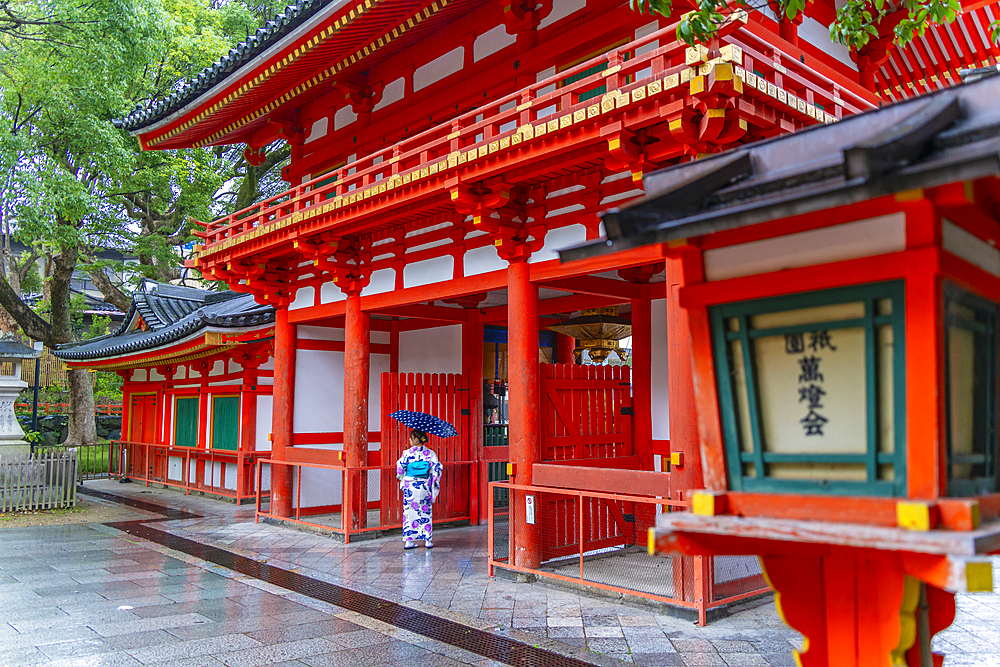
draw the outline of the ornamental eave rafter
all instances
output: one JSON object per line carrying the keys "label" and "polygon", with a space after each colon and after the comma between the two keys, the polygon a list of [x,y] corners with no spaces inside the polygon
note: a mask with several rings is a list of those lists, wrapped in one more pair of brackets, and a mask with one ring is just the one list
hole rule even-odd
{"label": "ornamental eave rafter", "polygon": [[[323,85],[331,85],[349,88],[354,84],[350,81],[338,81],[337,77],[397,42],[456,3],[457,0],[425,0],[391,27],[380,31],[361,45],[335,60],[329,67],[303,75],[285,88],[275,91],[235,118],[225,121],[225,125],[200,138],[189,137],[190,145],[195,148],[227,142],[227,136],[267,116],[281,106],[291,103]],[[280,58],[276,57],[251,74],[241,83],[232,86],[204,106],[159,132],[143,138],[143,146],[149,149],[173,147],[182,134],[189,135],[200,124],[242,100],[258,95],[264,86],[292,72],[298,63],[322,49],[333,38],[367,14],[371,14],[384,0],[363,0],[324,27],[317,27],[315,34],[292,48]]]}

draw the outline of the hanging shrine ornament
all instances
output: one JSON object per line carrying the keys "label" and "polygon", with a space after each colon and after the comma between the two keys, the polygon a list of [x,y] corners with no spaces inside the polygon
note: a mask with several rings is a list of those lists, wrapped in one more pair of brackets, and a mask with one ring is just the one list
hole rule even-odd
{"label": "hanging shrine ornament", "polygon": [[602,364],[611,352],[616,352],[620,357],[624,357],[619,347],[619,341],[631,335],[631,320],[618,315],[618,306],[584,310],[580,316],[572,318],[561,323],[547,327],[550,330],[575,338],[577,343],[574,352],[579,359],[584,349],[588,351],[590,359],[597,364]]}

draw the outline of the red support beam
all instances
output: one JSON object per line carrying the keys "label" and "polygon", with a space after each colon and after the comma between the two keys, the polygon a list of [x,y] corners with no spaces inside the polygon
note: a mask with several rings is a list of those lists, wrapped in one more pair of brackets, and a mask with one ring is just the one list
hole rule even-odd
{"label": "red support beam", "polygon": [[577,294],[629,299],[637,299],[641,297],[641,287],[633,283],[594,276],[579,276],[579,277],[550,280],[538,283],[538,287],[570,292]]}
{"label": "red support beam", "polygon": [[651,303],[647,293],[640,298],[632,299],[631,306],[632,334],[632,361],[633,433],[634,449],[639,458],[642,470],[653,470],[652,432],[651,413],[651,384],[652,380],[651,363],[652,358]]}
{"label": "red support beam", "polygon": [[[514,467],[512,481],[517,484],[530,485],[532,481],[532,465],[538,461],[540,435],[539,420],[539,375],[538,288],[530,280],[530,266],[523,260],[511,262],[508,269],[508,366],[509,388],[509,426],[510,460]],[[525,507],[526,497],[523,492],[514,492],[512,496],[512,520],[510,525],[513,565],[535,569],[540,566],[540,548],[536,528],[525,521]]]}
{"label": "red support beam", "polygon": [[671,453],[680,452],[683,457],[683,465],[671,468],[671,488],[675,491],[675,499],[686,499],[676,493],[686,494],[689,490],[703,488],[700,443],[694,382],[692,375],[692,340],[688,312],[679,304],[679,291],[685,284],[682,261],[678,259],[669,259],[667,263],[667,345],[670,445]]}
{"label": "red support beam", "polygon": [[[483,324],[474,320],[463,324],[463,349],[462,353],[463,375],[467,378],[469,387],[470,433],[469,454],[472,460],[478,461],[482,459],[483,437],[483,376],[484,330]],[[485,507],[485,503],[491,501],[486,495],[486,485],[479,480],[480,466],[470,466],[469,494],[470,506],[470,520],[473,525],[479,524],[481,513],[484,518],[486,513],[481,511],[480,507]]]}
{"label": "red support beam", "polygon": [[[293,446],[293,421],[296,351],[296,327],[289,323],[289,313],[285,307],[277,310],[275,327],[272,432],[272,459],[279,461],[286,460],[286,449]],[[271,471],[271,512],[281,517],[290,517],[292,513],[292,470],[290,466],[273,465]]]}
{"label": "red support beam", "polygon": [[345,337],[344,410],[344,449],[350,493],[346,504],[350,507],[344,511],[344,523],[347,528],[347,514],[350,513],[350,526],[354,529],[366,528],[367,521],[366,505],[367,491],[367,472],[351,470],[367,465],[370,355],[370,315],[362,311],[360,292],[348,293],[346,302]]}
{"label": "red support beam", "polygon": [[576,346],[576,339],[561,333],[556,333],[557,343],[557,358],[556,362],[562,364],[576,364],[575,350]]}

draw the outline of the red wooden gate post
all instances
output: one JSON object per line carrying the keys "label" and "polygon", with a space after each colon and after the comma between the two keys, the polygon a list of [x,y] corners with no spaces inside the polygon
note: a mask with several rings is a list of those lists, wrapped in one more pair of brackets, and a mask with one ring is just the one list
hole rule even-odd
{"label": "red wooden gate post", "polygon": [[[279,461],[286,460],[286,448],[291,447],[293,442],[293,421],[296,345],[297,329],[288,322],[288,308],[279,308],[276,314],[274,349],[273,409],[272,422],[272,459]],[[292,513],[292,476],[290,467],[283,465],[273,465],[271,471],[271,512],[280,517],[290,517]]]}
{"label": "red wooden gate post", "polygon": [[683,466],[671,467],[671,491],[678,500],[691,489],[699,489],[704,487],[701,465],[700,442],[691,353],[692,343],[688,311],[679,305],[679,290],[685,284],[681,259],[668,259],[666,263],[667,293],[667,342],[670,444],[671,453],[680,451],[683,455]]}
{"label": "red wooden gate post", "polygon": [[[493,502],[486,494],[485,473],[485,464],[479,464],[483,451],[483,375],[484,327],[481,322],[474,320],[463,324],[463,373],[468,384],[470,418],[469,423],[469,445],[466,460],[478,462],[469,466],[469,498],[470,522],[474,525],[478,525],[482,513],[482,503]],[[456,469],[455,474],[460,475],[461,471]],[[481,473],[484,481],[479,483]]]}
{"label": "red wooden gate post", "polygon": [[641,470],[653,470],[652,432],[651,419],[651,348],[652,344],[651,327],[651,305],[648,286],[644,286],[641,298],[631,300],[632,340],[632,358],[631,377],[633,405],[634,452],[639,456]]}
{"label": "red wooden gate post", "polygon": [[345,525],[347,512],[351,515],[351,529],[362,529],[366,527],[367,511],[367,473],[356,469],[367,465],[369,373],[370,363],[370,315],[361,309],[360,288],[348,291],[345,307],[344,435],[344,448],[348,480],[344,503],[350,506],[344,509]]}
{"label": "red wooden gate post", "polygon": [[[525,259],[511,259],[508,270],[508,334],[509,430],[510,460],[514,467],[512,481],[517,484],[528,485],[532,484],[532,466],[538,459],[540,429],[539,388],[538,287],[530,282],[530,267]],[[537,531],[525,523],[525,492],[513,492],[511,499],[511,532],[512,558],[514,565],[534,569],[540,565],[540,553]]]}
{"label": "red wooden gate post", "polygon": [[557,357],[553,362],[560,364],[575,364],[576,360],[575,355],[576,339],[561,333],[556,333],[557,347]]}

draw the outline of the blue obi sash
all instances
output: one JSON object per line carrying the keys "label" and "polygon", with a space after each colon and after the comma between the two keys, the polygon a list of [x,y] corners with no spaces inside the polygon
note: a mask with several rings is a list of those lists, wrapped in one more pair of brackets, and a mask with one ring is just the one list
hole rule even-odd
{"label": "blue obi sash", "polygon": [[407,464],[405,476],[416,478],[425,478],[429,477],[430,465],[429,461],[422,460],[420,461],[414,461]]}

